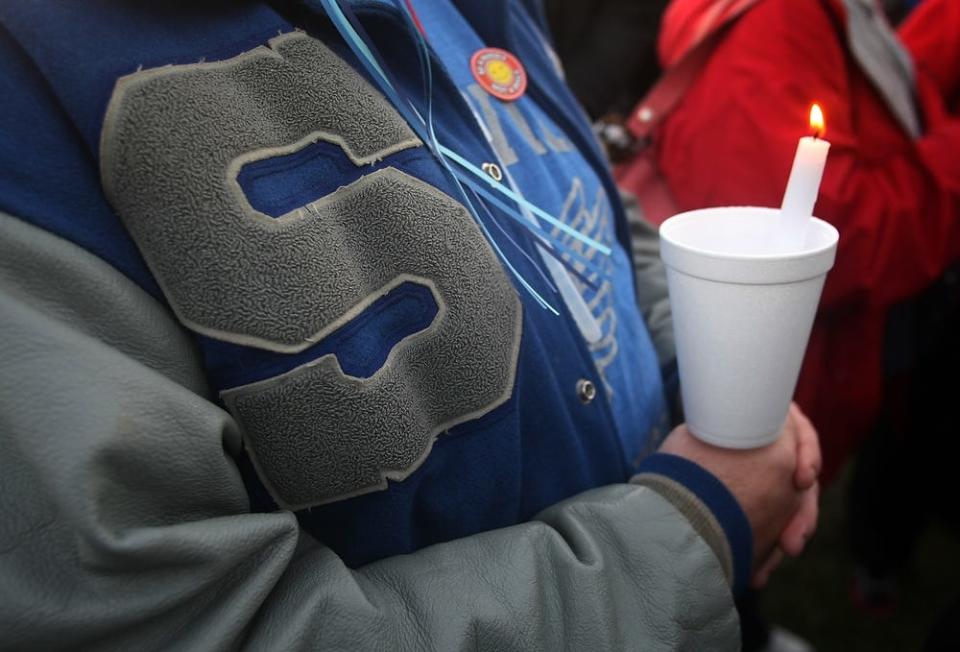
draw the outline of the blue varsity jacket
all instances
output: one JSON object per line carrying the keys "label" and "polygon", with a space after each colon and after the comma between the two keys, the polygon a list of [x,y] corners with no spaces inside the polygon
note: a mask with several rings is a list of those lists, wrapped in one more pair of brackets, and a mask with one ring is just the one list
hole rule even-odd
{"label": "blue varsity jacket", "polygon": [[[365,74],[316,2],[36,2],[0,5],[0,209],[66,238],[101,257],[167,306],[194,335],[214,394],[242,425],[245,449],[237,458],[255,509],[296,509],[302,525],[353,565],[528,519],[545,507],[589,488],[628,480],[669,425],[656,357],[633,300],[625,219],[603,157],[575,100],[561,81],[535,3],[456,1],[471,40],[515,53],[530,79],[524,98],[512,108],[475,92],[468,78],[448,73],[460,60],[439,51],[438,16],[425,20],[427,39],[435,38],[434,120],[438,137],[475,165],[499,160],[528,196],[538,194],[530,180],[547,173],[560,188],[568,171],[582,179],[586,206],[560,218],[577,228],[576,215],[594,218],[592,235],[614,250],[596,273],[563,259],[607,340],[605,353],[587,341],[563,300],[553,292],[531,232],[494,203],[481,202],[479,225],[450,176]],[[426,108],[414,39],[392,1],[352,2],[353,9],[408,96]],[[522,276],[560,313],[544,310],[517,281]],[[602,374],[612,349],[618,371]],[[561,214],[565,196],[549,211]]]}

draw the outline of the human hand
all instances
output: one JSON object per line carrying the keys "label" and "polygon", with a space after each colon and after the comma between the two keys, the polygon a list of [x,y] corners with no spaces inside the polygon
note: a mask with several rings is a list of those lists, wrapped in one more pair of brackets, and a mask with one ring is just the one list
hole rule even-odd
{"label": "human hand", "polygon": [[770,575],[782,561],[784,554],[794,557],[799,555],[816,529],[819,506],[819,485],[817,480],[822,464],[818,438],[815,429],[809,420],[795,404],[791,404],[788,420],[792,418],[798,430],[798,452],[797,471],[794,478],[796,488],[802,492],[801,504],[799,509],[780,535],[777,546],[770,555],[756,571],[752,579],[752,585],[756,588],[760,588],[766,584]]}
{"label": "human hand", "polygon": [[795,404],[791,405],[781,436],[773,443],[763,448],[742,450],[720,448],[703,442],[692,435],[685,425],[678,426],[666,439],[660,450],[689,459],[708,470],[728,488],[737,500],[750,522],[754,537],[754,572],[752,583],[755,587],[762,586],[782,559],[784,553],[794,556],[800,554],[817,525],[819,487],[817,479],[821,466],[820,448],[816,432],[811,423]]}

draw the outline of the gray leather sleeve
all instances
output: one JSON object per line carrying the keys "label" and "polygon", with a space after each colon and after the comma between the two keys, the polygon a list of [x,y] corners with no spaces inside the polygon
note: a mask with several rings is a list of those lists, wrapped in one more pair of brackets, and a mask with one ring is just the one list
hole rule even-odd
{"label": "gray leather sleeve", "polygon": [[292,512],[252,513],[232,455],[239,447],[239,433],[231,416],[208,399],[196,350],[165,308],[101,260],[71,244],[12,217],[0,214],[0,633],[0,649],[141,649],[506,650],[737,649],[738,625],[722,564],[686,518],[667,500],[647,486],[616,485],[591,491],[551,508],[529,523],[470,537],[353,569],[301,531]]}
{"label": "gray leather sleeve", "polygon": [[637,299],[655,347],[661,368],[674,361],[676,354],[671,311],[669,301],[665,269],[660,256],[658,229],[644,219],[642,209],[633,194],[622,192],[621,197],[627,218],[631,241],[631,251],[634,267]]}

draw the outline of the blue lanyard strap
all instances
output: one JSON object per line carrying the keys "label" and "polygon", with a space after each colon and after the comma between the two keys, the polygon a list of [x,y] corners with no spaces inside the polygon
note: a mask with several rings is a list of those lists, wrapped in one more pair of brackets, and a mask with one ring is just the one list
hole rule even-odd
{"label": "blue lanyard strap", "polygon": [[[560,256],[565,254],[596,274],[604,274],[585,258],[545,232],[540,226],[523,217],[514,207],[497,200],[492,189],[571,237],[605,255],[610,255],[610,248],[557,219],[505,185],[498,182],[455,151],[439,142],[435,134],[432,113],[432,70],[428,47],[409,10],[401,0],[394,1],[415,39],[424,83],[427,106],[427,120],[423,117],[410,100],[401,96],[398,84],[350,8],[343,0],[318,0],[338,31],[380,89],[446,170],[462,196],[465,205],[491,245],[511,273],[538,304],[555,314],[559,314],[555,308],[541,296],[517,270],[497,243],[482,219],[464,186],[469,186],[473,193],[474,198],[497,227],[526,257],[531,260],[499,224],[483,203],[481,196],[486,198],[545,244],[544,250],[589,285],[593,285]],[[542,278],[546,279],[538,265],[534,265]],[[556,289],[548,280],[548,284],[555,293]]]}
{"label": "blue lanyard strap", "polygon": [[534,214],[571,236],[605,255],[610,255],[610,248],[598,242],[559,220],[504,185],[494,180],[491,176],[472,164],[457,153],[438,142],[438,149],[445,157],[451,160],[475,176],[488,183],[494,190],[498,191],[529,210]]}

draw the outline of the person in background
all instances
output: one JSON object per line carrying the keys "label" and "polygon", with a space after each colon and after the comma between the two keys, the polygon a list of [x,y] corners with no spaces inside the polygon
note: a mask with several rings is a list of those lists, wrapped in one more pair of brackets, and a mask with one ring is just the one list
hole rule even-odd
{"label": "person in background", "polygon": [[[960,390],[956,372],[960,361],[960,265],[954,264],[933,286],[916,297],[897,305],[890,311],[884,345],[885,386],[882,412],[876,429],[865,442],[854,465],[849,494],[850,540],[856,567],[850,594],[857,607],[877,617],[891,616],[901,601],[898,575],[905,568],[926,525],[935,518],[956,527],[960,520],[952,484],[953,466],[960,451],[956,422],[943,407],[951,404]],[[948,114],[957,115],[960,108],[960,4],[947,0],[925,0],[910,14],[897,30],[919,73],[930,79]],[[937,637],[941,645],[950,638],[942,632],[957,612],[956,602],[950,616],[943,616]],[[917,433],[923,433],[923,445],[918,445]],[[943,156],[956,158],[956,153],[944,152]]]}
{"label": "person in background", "polygon": [[[891,415],[902,402],[885,383],[882,359],[890,359],[890,333],[885,333],[888,309],[932,283],[957,255],[958,228],[956,83],[957,3],[933,3],[914,14],[900,32],[914,61],[896,40],[877,3],[871,1],[675,0],[666,13],[659,43],[661,63],[666,70],[675,66],[700,42],[716,32],[719,44],[653,138],[656,164],[679,210],[726,204],[779,205],[798,136],[804,135],[806,112],[813,101],[821,102],[828,114],[828,137],[833,143],[816,214],[836,224],[842,233],[837,265],[830,275],[798,388],[798,399],[823,424],[827,483],[872,431],[877,420]],[[885,502],[901,483],[885,482],[882,492],[870,483],[856,482],[852,496],[866,496],[854,516],[855,547],[863,557],[911,536],[909,527],[901,527],[896,536],[875,536],[899,526],[882,505],[916,505],[913,490]],[[767,629],[756,609],[755,596],[746,595],[741,609],[745,649],[759,649],[768,643]],[[916,3],[889,1],[882,4],[894,20],[900,20]],[[879,464],[872,464],[854,477],[874,480]],[[944,384],[921,404],[927,408],[952,385]],[[639,159],[629,153],[618,161],[626,168]],[[938,369],[948,368],[951,355],[940,355]],[[741,11],[746,13],[726,25],[725,16]],[[926,419],[910,423],[923,428],[931,423]],[[919,482],[912,485],[921,493],[928,484]],[[930,384],[945,376],[933,373]],[[645,188],[623,188],[643,194]]]}
{"label": "person in background", "polygon": [[926,0],[914,3],[916,7],[898,29],[898,35],[910,53],[916,67],[928,79],[932,81],[948,112],[955,116],[960,112],[960,4],[947,0]]}
{"label": "person in background", "polygon": [[[754,451],[729,451],[702,444],[681,426],[670,434],[659,352],[637,305],[624,213],[601,153],[557,72],[535,2],[437,0],[325,3],[304,0],[69,3],[35,0],[0,3],[0,548],[0,632],[13,649],[476,649],[501,650],[738,649],[733,594],[751,582],[763,584],[782,553],[798,554],[815,527],[819,452],[815,430],[795,406],[776,445]],[[570,260],[572,231],[594,243],[593,271],[578,271]],[[530,232],[515,193],[552,215],[554,229]],[[510,185],[512,198],[472,191],[470,170]]]}
{"label": "person in background", "polygon": [[[828,483],[871,430],[877,418],[883,395],[882,353],[887,311],[896,303],[913,296],[935,281],[960,252],[960,120],[937,80],[911,58],[873,0],[760,0],[734,21],[720,39],[703,70],[662,125],[656,140],[658,165],[681,209],[723,205],[779,206],[798,137],[805,135],[810,103],[819,102],[827,116],[826,138],[832,142],[815,214],[837,226],[841,234],[836,265],[829,273],[797,390],[797,401],[814,416],[823,433],[825,478]],[[737,0],[674,0],[665,14],[659,47],[662,65],[673,66],[710,26],[711,16]]]}

